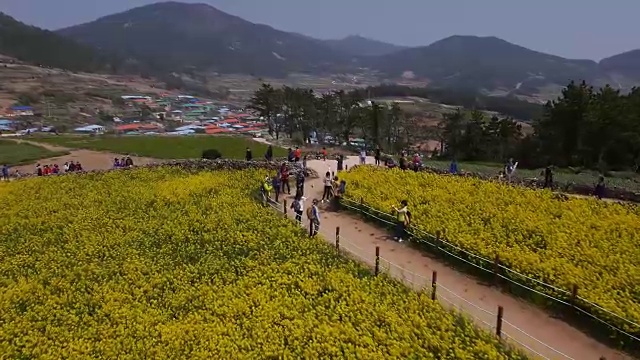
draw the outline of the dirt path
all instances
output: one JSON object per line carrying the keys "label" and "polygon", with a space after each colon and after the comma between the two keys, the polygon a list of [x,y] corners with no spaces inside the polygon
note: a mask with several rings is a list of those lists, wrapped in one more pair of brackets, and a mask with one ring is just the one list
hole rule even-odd
{"label": "dirt path", "polygon": [[60,146],[28,140],[27,140],[20,138],[6,138],[6,140],[13,141],[17,143],[22,143],[40,147],[50,151],[57,152],[70,152],[74,150],[72,149]]}
{"label": "dirt path", "polygon": [[[393,241],[387,231],[364,221],[351,213],[321,211],[321,235],[332,244],[335,240],[335,229],[339,225],[341,234],[340,246],[371,266],[375,263],[375,247],[380,246],[381,268],[416,289],[430,287],[433,270],[438,272],[438,297],[445,306],[457,308],[475,320],[479,326],[495,331],[496,315],[498,306],[504,307],[503,336],[518,346],[549,359],[573,359],[580,360],[597,359],[604,355],[608,360],[632,358],[602,344],[564,322],[550,316],[542,310],[491,287],[482,284],[473,278],[455,270],[417,250]],[[306,206],[310,205],[313,198],[321,199],[322,189],[322,179],[309,179],[305,187]],[[313,160],[308,162],[308,166],[322,175],[328,170],[336,171],[336,162]],[[348,157],[345,162],[350,167],[358,163],[357,157]],[[291,203],[292,198],[288,197],[286,202]],[[374,162],[371,157],[367,163]],[[307,221],[305,215],[302,220]]]}
{"label": "dirt path", "polygon": [[[61,166],[66,162],[72,161],[81,163],[84,170],[88,171],[99,170],[106,170],[111,169],[115,158],[123,158],[122,154],[112,153],[81,149],[72,149],[64,147],[21,139],[7,139],[20,143],[26,143],[41,147],[51,151],[60,152],[68,152],[68,154],[50,158],[41,159],[30,164],[11,167],[12,171],[18,170],[22,174],[35,173],[35,164],[57,164]],[[161,162],[161,160],[151,158],[134,156],[132,159],[135,165],[143,165]]]}

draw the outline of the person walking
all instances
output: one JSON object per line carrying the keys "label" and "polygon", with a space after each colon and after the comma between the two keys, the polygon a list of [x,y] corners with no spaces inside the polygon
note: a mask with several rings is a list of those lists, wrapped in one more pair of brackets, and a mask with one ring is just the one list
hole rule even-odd
{"label": "person walking", "polygon": [[415,153],[413,160],[413,170],[416,172],[418,172],[422,166],[422,161],[419,153]]}
{"label": "person walking", "polygon": [[399,166],[401,170],[407,170],[408,166],[406,156],[403,152],[399,160]]}
{"label": "person walking", "polygon": [[291,193],[289,181],[289,171],[286,163],[282,163],[280,171],[281,183],[281,191],[284,195],[285,191],[285,187],[289,196]]}
{"label": "person walking", "polygon": [[457,174],[458,174],[458,164],[455,158],[451,161],[449,169],[449,173],[454,175]]}
{"label": "person walking", "polygon": [[337,159],[337,172],[339,172],[343,170],[344,164],[344,155],[342,154],[340,154]]}
{"label": "person walking", "polygon": [[246,161],[251,161],[253,157],[252,156],[252,152],[250,148],[248,147],[247,146],[246,151],[245,157]]}
{"label": "person walking", "polygon": [[9,172],[10,174],[9,166],[6,164],[5,163],[2,167],[2,171],[1,178],[2,180],[7,181],[9,180]]}
{"label": "person walking", "polygon": [[274,190],[274,192],[275,202],[278,203],[279,201],[279,197],[281,186],[281,177],[279,173],[272,178],[272,186]]}
{"label": "person walking", "polygon": [[6,164],[5,163],[2,167],[2,171],[1,174],[2,180],[4,180],[8,181],[9,180],[10,170],[9,166]]}
{"label": "person walking", "polygon": [[295,220],[299,223],[303,222],[302,221],[302,217],[304,206],[304,198],[300,195],[296,195],[296,196],[290,207],[294,212],[295,214]]}
{"label": "person walking", "polygon": [[266,175],[261,187],[261,191],[263,200],[263,205],[267,205],[269,201],[270,197],[270,192],[272,189],[272,184],[269,175]]}
{"label": "person walking", "polygon": [[308,209],[307,210],[307,216],[310,220],[310,237],[313,237],[318,234],[320,226],[320,215],[318,207],[318,200],[314,199],[312,203],[312,206]]}
{"label": "person walking", "polygon": [[324,148],[323,146],[322,150],[321,154],[322,152],[323,161],[326,161],[327,157],[327,151],[325,146]]}
{"label": "person walking", "polygon": [[321,201],[325,202],[326,199],[327,203],[330,199],[332,194],[333,181],[331,177],[331,174],[328,170],[325,175],[325,177],[323,181],[324,187],[324,189]]}
{"label": "person walking", "polygon": [[294,152],[294,160],[295,162],[299,162],[300,161],[302,157],[302,152],[301,150],[297,145]]}
{"label": "person walking", "polygon": [[375,165],[378,166],[381,164],[381,149],[379,145],[376,147],[375,154]]}
{"label": "person walking", "polygon": [[265,155],[265,159],[270,162],[273,158],[273,150],[272,145],[269,145],[266,151]]}
{"label": "person walking", "polygon": [[410,220],[409,219],[408,200],[402,200],[400,209],[394,206],[393,208],[396,215],[396,229],[394,239],[399,242],[403,242],[403,237],[406,237],[406,230]]}
{"label": "person walking", "polygon": [[597,184],[595,185],[594,194],[598,199],[602,199],[605,195],[605,179],[603,175],[600,175]]}
{"label": "person walking", "polygon": [[517,161],[515,164],[513,158],[510,158],[507,162],[505,166],[505,175],[508,183],[511,183],[517,166]]}
{"label": "person walking", "polygon": [[553,187],[553,175],[552,166],[550,165],[545,168],[544,173],[544,183],[543,188],[547,188],[552,189]]}
{"label": "person walking", "polygon": [[366,153],[366,149],[364,148],[362,148],[360,152],[360,164],[362,165],[366,164],[366,158],[367,154]]}
{"label": "person walking", "polygon": [[296,196],[304,196],[304,188],[305,178],[304,173],[303,171],[299,171],[296,176]]}

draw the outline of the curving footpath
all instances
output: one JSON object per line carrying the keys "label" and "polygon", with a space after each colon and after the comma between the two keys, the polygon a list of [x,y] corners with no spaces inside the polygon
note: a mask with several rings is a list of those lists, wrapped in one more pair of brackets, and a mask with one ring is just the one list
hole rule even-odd
{"label": "curving footpath", "polygon": [[[447,307],[457,309],[475,320],[478,325],[488,330],[495,332],[498,307],[502,306],[504,310],[502,329],[502,336],[513,344],[527,350],[534,356],[549,359],[569,359],[584,360],[605,358],[609,360],[633,358],[592,339],[584,333],[559,319],[553,318],[542,310],[502,292],[498,289],[480,283],[472,277],[455,270],[438,260],[431,258],[425,253],[394,241],[387,231],[369,223],[348,212],[337,212],[321,211],[321,236],[333,244],[335,240],[336,227],[340,227],[340,248],[369,265],[375,264],[375,249],[377,245],[380,249],[380,269],[417,290],[431,289],[431,279],[433,271],[437,271],[437,298]],[[323,188],[322,178],[308,179],[305,185],[306,206],[310,206],[312,198],[321,198]],[[309,160],[307,165],[323,177],[326,171],[336,171],[336,161]],[[359,162],[357,157],[351,156],[345,159],[345,164],[350,168]],[[373,164],[373,158],[369,157],[366,163]],[[303,215],[303,221],[308,229],[308,222]],[[291,203],[293,197],[287,197],[287,204]],[[292,215],[291,210],[287,210],[287,214]]]}

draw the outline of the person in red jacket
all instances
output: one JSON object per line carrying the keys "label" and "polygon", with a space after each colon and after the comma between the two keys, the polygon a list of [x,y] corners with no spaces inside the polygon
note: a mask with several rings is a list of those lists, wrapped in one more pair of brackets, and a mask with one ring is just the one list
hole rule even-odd
{"label": "person in red jacket", "polygon": [[287,190],[287,194],[291,195],[291,191],[289,181],[289,171],[286,163],[282,163],[280,171],[281,179],[281,191],[284,195],[285,189],[286,188]]}
{"label": "person in red jacket", "polygon": [[294,157],[295,162],[299,162],[301,160],[302,154],[301,148],[300,150],[299,147],[296,147],[294,153],[295,159]]}

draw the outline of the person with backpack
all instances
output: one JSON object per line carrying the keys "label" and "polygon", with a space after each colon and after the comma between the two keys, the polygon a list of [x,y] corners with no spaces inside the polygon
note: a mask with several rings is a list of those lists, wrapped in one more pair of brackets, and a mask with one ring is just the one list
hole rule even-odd
{"label": "person with backpack", "polygon": [[294,212],[295,214],[295,220],[299,223],[303,222],[302,221],[302,217],[304,206],[304,198],[300,195],[296,195],[296,196],[290,207]]}
{"label": "person with backpack", "polygon": [[408,209],[408,200],[402,200],[401,204],[401,208],[393,207],[393,209],[396,214],[396,229],[394,239],[399,242],[403,242],[403,237],[406,237],[406,230],[410,223],[410,213]]}
{"label": "person with backpack", "polygon": [[314,199],[311,207],[307,209],[307,216],[310,221],[310,238],[318,234],[320,225],[320,216],[318,206],[319,201],[316,199]]}
{"label": "person with backpack", "polygon": [[248,161],[252,161],[252,152],[250,148],[248,146],[246,149],[245,160]]}

